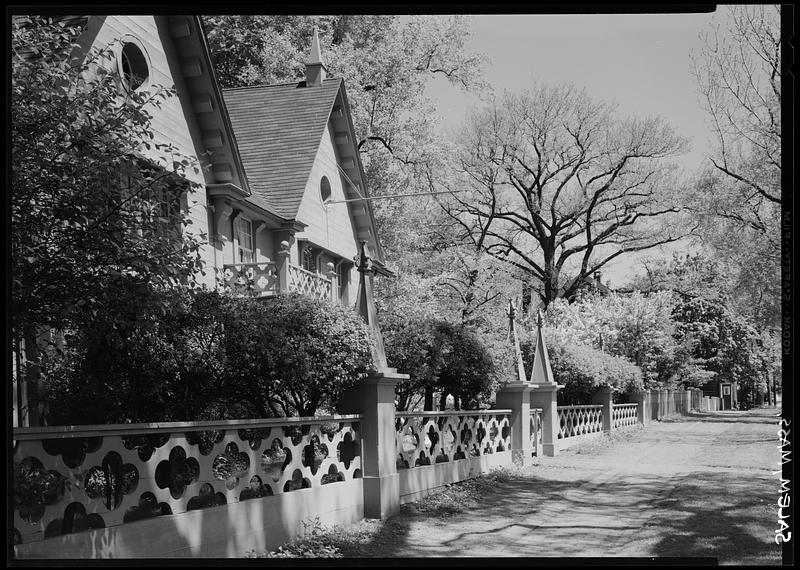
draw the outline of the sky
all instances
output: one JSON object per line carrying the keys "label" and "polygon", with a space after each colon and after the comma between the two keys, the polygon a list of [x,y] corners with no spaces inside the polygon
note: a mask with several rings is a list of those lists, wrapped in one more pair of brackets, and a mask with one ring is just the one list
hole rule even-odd
{"label": "sky", "polygon": [[[472,35],[465,50],[487,54],[492,61],[485,67],[485,77],[497,92],[523,90],[535,80],[551,85],[568,82],[584,88],[592,99],[616,102],[620,116],[661,116],[683,136],[690,138],[692,150],[679,160],[686,169],[694,170],[702,163],[710,138],[706,115],[700,106],[690,70],[690,53],[699,51],[702,45],[699,34],[726,14],[726,6],[719,6],[716,14],[660,14],[631,15],[619,14],[565,15],[545,14],[483,15],[469,16]],[[477,97],[463,93],[442,79],[430,84],[428,95],[437,102],[444,129],[456,128],[471,105],[479,104]],[[603,279],[621,286],[638,264],[621,261],[603,271]]]}

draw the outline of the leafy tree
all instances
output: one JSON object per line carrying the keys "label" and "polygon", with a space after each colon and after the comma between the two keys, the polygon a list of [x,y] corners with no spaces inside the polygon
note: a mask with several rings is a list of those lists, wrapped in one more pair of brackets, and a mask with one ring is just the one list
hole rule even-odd
{"label": "leafy tree", "polygon": [[[643,388],[641,369],[623,357],[615,356],[585,345],[566,344],[550,347],[549,353],[553,374],[557,383],[565,386],[557,393],[560,405],[581,405],[590,403],[592,395],[601,387],[610,388],[618,393],[628,392]],[[528,354],[529,364],[533,363],[532,344],[525,343],[522,350]]]}
{"label": "leafy tree", "polygon": [[684,151],[685,141],[660,119],[619,119],[610,105],[594,101],[573,86],[548,87],[539,85],[520,94],[506,93],[472,114],[460,135],[459,148],[452,163],[453,176],[440,186],[455,192],[445,205],[450,216],[458,223],[462,240],[520,269],[537,288],[545,306],[558,297],[570,297],[602,267],[619,256],[675,241],[684,236],[674,218],[680,207],[674,200],[676,181],[666,160]]}
{"label": "leafy tree", "polygon": [[15,17],[11,32],[11,270],[11,321],[17,348],[24,341],[29,382],[35,385],[38,374],[37,336],[45,327],[60,330],[81,327],[107,316],[116,320],[116,327],[125,327],[139,318],[137,307],[156,307],[163,312],[168,307],[162,292],[177,286],[190,286],[201,267],[199,251],[201,236],[192,236],[183,230],[190,222],[182,200],[191,185],[183,176],[192,165],[171,146],[154,143],[151,122],[154,113],[175,90],[155,84],[132,92],[126,89],[113,64],[111,48],[87,52],[76,43],[81,27],[50,19]]}
{"label": "leafy tree", "polygon": [[[551,303],[546,314],[545,332],[548,343],[555,347],[572,347],[583,346],[625,359],[636,365],[641,370],[641,378],[646,388],[671,388],[680,383],[685,384],[695,373],[688,355],[689,347],[676,339],[676,323],[672,317],[677,298],[668,291],[645,294],[634,292],[630,294],[592,295],[583,295],[572,303],[559,299]],[[522,324],[533,331],[533,327],[523,319]],[[565,358],[573,353],[566,352]]]}
{"label": "leafy tree", "polygon": [[705,370],[714,374],[715,379],[738,382],[741,390],[740,401],[746,407],[752,407],[766,390],[767,371],[774,365],[769,353],[770,349],[769,345],[765,347],[757,331],[742,317],[731,311],[723,299],[697,298],[681,302],[675,309],[674,315],[678,325],[677,336],[691,340],[693,347],[692,354],[702,365]]}
{"label": "leafy tree", "polygon": [[418,406],[420,396],[424,398],[424,410],[433,410],[435,392],[439,394],[439,409],[445,409],[448,396],[453,396],[456,409],[477,408],[489,394],[495,378],[495,366],[490,352],[479,336],[463,325],[455,325],[442,320],[427,317],[406,319],[395,317],[382,321],[389,364],[409,374],[411,378],[397,387],[397,406],[400,411]]}
{"label": "leafy tree", "polygon": [[396,387],[396,404],[397,410],[403,411],[417,408],[421,399],[424,399],[424,410],[433,410],[433,394],[439,372],[443,365],[444,357],[440,348],[440,340],[432,323],[432,319],[420,316],[405,316],[395,313],[391,314],[381,313],[380,318],[389,365],[409,375],[409,379],[402,382]]}
{"label": "leafy tree", "polygon": [[440,411],[445,409],[448,396],[453,396],[455,409],[476,409],[489,395],[492,388],[496,387],[493,382],[495,369],[491,354],[479,336],[462,325],[452,325],[448,323],[439,323],[438,332],[445,340],[443,350],[445,356],[443,365],[438,377],[437,386],[440,390]]}
{"label": "leafy tree", "polygon": [[[737,274],[733,265],[725,262],[712,252],[711,256],[703,253],[681,255],[675,254],[670,262],[645,262],[646,275],[635,282],[636,286],[648,291],[671,291],[680,295],[681,301],[676,307],[695,301],[699,305],[704,301],[714,306],[724,306],[731,319],[759,331],[754,341],[758,351],[762,369],[757,375],[770,380],[774,388],[780,376],[780,344],[777,327],[769,325],[780,317],[780,296],[762,288],[756,292],[743,284],[741,274]],[[717,372],[702,365],[704,361],[700,355],[708,352],[703,350],[696,351],[692,345],[695,334],[683,334],[679,329],[675,336],[693,371],[693,379],[687,381],[689,385],[699,386],[712,379]],[[710,323],[696,325],[702,329]],[[758,267],[751,267],[750,271],[757,271]],[[715,313],[712,320],[720,315]],[[688,369],[679,374],[689,373]]]}

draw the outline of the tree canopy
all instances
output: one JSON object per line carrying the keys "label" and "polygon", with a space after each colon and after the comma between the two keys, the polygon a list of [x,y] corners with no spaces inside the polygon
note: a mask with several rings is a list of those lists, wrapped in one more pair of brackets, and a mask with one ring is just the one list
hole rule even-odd
{"label": "tree canopy", "polygon": [[443,205],[457,225],[461,239],[520,269],[536,287],[544,305],[560,297],[571,297],[595,272],[619,256],[679,240],[683,235],[674,215],[680,210],[675,201],[677,185],[673,167],[665,161],[684,152],[686,142],[659,118],[618,118],[612,105],[594,101],[583,91],[569,85],[554,87],[538,85],[522,93],[506,93],[470,115],[461,133],[458,151],[451,166],[452,176],[441,185],[454,192]]}
{"label": "tree canopy", "polygon": [[782,42],[780,25],[781,9],[780,5],[730,6],[727,20],[715,20],[710,29],[702,33],[703,48],[692,56],[691,68],[697,87],[700,104],[707,113],[709,126],[714,137],[706,165],[700,170],[685,202],[686,209],[698,223],[698,233],[704,242],[727,267],[734,280],[733,289],[740,299],[739,309],[761,327],[778,328],[780,321],[780,242],[782,191],[782,128],[781,111],[783,70],[781,56]]}

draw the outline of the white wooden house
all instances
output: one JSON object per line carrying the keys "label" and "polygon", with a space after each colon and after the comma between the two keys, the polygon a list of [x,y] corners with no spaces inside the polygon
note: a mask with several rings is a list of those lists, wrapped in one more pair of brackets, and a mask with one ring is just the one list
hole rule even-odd
{"label": "white wooden house", "polygon": [[367,242],[374,266],[381,272],[384,263],[370,202],[356,199],[367,196],[364,172],[360,162],[343,78],[327,78],[315,32],[304,81],[221,91],[213,68],[202,22],[198,16],[87,16],[82,45],[103,48],[114,43],[118,66],[123,75],[141,77],[135,89],[147,89],[154,85],[174,86],[178,94],[155,111],[152,126],[157,142],[173,143],[182,154],[197,162],[199,168],[186,174],[198,189],[188,191],[184,203],[193,222],[186,230],[210,236],[202,253],[207,271],[200,281],[210,288],[220,286],[232,292],[260,296],[295,290],[352,304],[355,299],[357,280],[354,260],[362,240]]}

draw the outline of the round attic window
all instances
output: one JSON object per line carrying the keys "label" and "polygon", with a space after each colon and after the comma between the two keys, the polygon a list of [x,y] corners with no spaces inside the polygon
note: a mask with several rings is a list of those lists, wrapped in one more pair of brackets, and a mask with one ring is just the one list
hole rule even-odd
{"label": "round attic window", "polygon": [[320,187],[320,192],[323,203],[328,201],[331,197],[331,188],[330,183],[327,177],[323,176],[321,180]]}
{"label": "round attic window", "polygon": [[147,60],[141,49],[133,43],[125,43],[120,54],[120,64],[122,79],[126,86],[130,91],[134,91],[143,85],[147,80],[149,76],[149,70]]}

